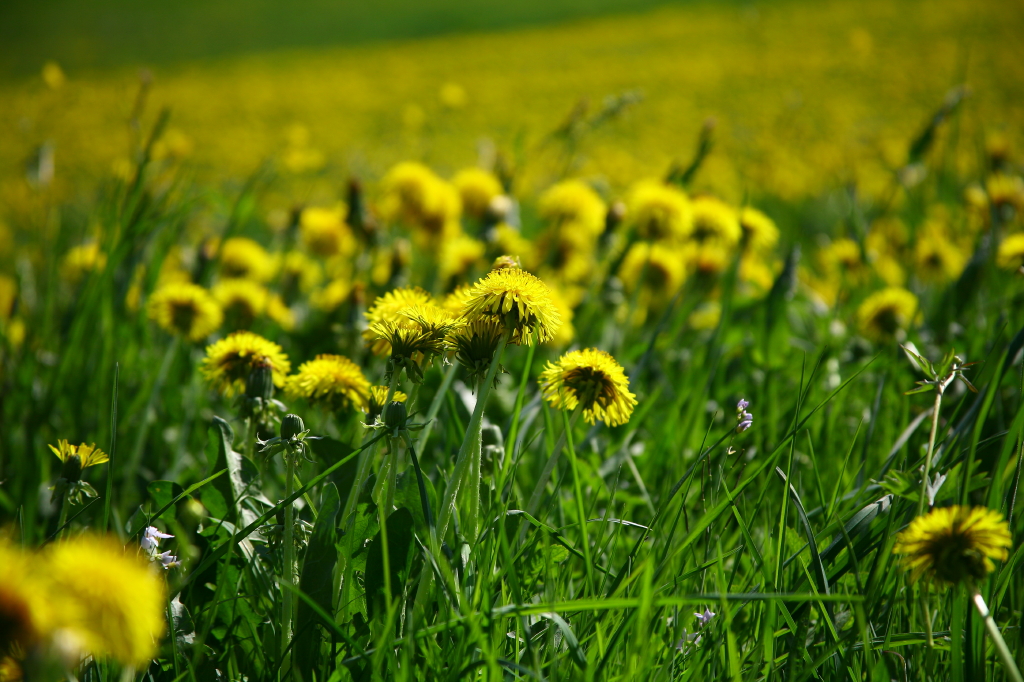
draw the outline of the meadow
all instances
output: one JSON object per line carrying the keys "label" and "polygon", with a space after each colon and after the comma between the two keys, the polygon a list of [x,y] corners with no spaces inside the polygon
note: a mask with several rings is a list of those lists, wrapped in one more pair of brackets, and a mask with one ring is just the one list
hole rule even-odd
{"label": "meadow", "polygon": [[306,48],[162,64],[142,73],[113,65],[78,72],[49,61],[38,74],[3,79],[0,162],[0,680],[530,680],[1020,680],[1024,657],[1021,515],[1015,504],[1024,457],[1024,180],[1020,155],[1024,73],[1014,54],[1020,11],[994,2],[835,2],[761,5],[697,4],[556,25],[367,45]]}

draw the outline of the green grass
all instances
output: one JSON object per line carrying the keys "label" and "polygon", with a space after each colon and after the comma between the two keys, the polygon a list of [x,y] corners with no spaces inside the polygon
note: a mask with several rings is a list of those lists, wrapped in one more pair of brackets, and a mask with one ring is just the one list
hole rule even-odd
{"label": "green grass", "polygon": [[[459,495],[459,523],[438,538],[424,507],[437,511],[471,420],[458,369],[451,389],[438,362],[419,387],[401,377],[414,423],[435,412],[431,431],[410,432],[425,478],[421,492],[405,445],[393,511],[378,508],[371,478],[350,519],[343,516],[361,450],[377,453],[370,473],[379,472],[386,433],[365,431],[356,414],[330,415],[297,401],[288,405],[318,437],[290,498],[281,456],[247,458],[253,447],[236,406],[211,392],[198,374],[205,347],[173,340],[124,303],[133,271],[145,262],[144,294],[152,290],[160,263],[187,238],[190,220],[212,213],[220,234],[244,234],[280,250],[289,236],[271,229],[255,208],[274,180],[262,175],[230,194],[152,172],[144,164],[133,182],[105,181],[94,202],[48,206],[45,223],[12,226],[39,239],[18,270],[28,337],[19,348],[5,341],[0,409],[0,525],[10,525],[28,547],[41,545],[58,529],[45,489],[58,475],[46,445],[62,438],[97,443],[112,453],[111,464],[87,470],[100,501],[72,512],[71,532],[108,525],[130,546],[148,522],[172,531],[184,568],[167,574],[183,615],[154,665],[135,672],[137,679],[283,679],[289,663],[302,679],[789,680],[1009,680],[962,588],[930,594],[931,624],[892,553],[895,536],[917,513],[918,470],[925,458],[932,395],[906,395],[922,377],[895,342],[872,344],[855,335],[852,302],[822,313],[801,290],[794,295],[785,271],[764,300],[741,299],[732,269],[720,279],[722,318],[712,331],[690,329],[683,314],[708,295],[691,287],[664,317],[637,328],[614,323],[614,283],[600,281],[577,313],[577,346],[607,349],[624,366],[640,403],[628,423],[616,429],[576,422],[536,515],[521,511],[569,420],[539,400],[535,377],[557,351],[509,346],[501,361],[506,371],[486,406],[479,534],[465,530],[465,494]],[[1024,340],[1020,281],[1007,272],[984,266],[977,277],[921,290],[923,320],[908,337],[933,361],[952,348],[975,365],[968,374],[979,394],[955,382],[942,402],[933,471],[948,475],[935,502],[985,505],[1010,517],[1018,543],[1022,525],[1015,507],[1024,432],[1020,355]],[[384,362],[367,354],[350,321],[361,319],[355,305],[333,317],[314,317],[292,334],[259,319],[253,329],[282,344],[295,365],[325,351],[357,357],[371,381],[383,384]],[[1024,589],[1020,547],[979,586],[1019,659]],[[107,265],[74,287],[61,279],[59,258],[91,224],[102,224]],[[928,206],[957,206],[967,179],[934,174],[896,210],[909,224],[919,224]],[[290,502],[309,535],[297,544],[299,586],[282,588],[281,512]],[[784,251],[816,238],[797,229],[820,216],[814,203],[795,206],[782,224]],[[283,593],[299,604],[293,651],[283,653],[279,629]],[[749,399],[754,428],[737,435],[734,405]],[[416,251],[408,277],[427,282],[431,255]],[[79,679],[114,679],[114,667],[86,662]],[[717,615],[701,628],[693,614],[707,609]],[[201,501],[208,516],[198,520],[189,500]],[[878,206],[856,204],[846,218]],[[982,237],[975,257],[991,258]]]}

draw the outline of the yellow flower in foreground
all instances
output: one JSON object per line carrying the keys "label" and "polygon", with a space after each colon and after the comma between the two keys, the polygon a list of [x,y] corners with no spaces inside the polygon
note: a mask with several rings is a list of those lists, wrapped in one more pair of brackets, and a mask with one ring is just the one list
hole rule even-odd
{"label": "yellow flower in foreground", "polygon": [[1024,266],[1024,233],[1015,233],[1008,236],[1000,243],[997,254],[997,262],[1000,267],[1015,270]]}
{"label": "yellow flower in foreground", "polygon": [[33,561],[33,556],[19,549],[5,538],[0,537],[0,659],[17,650],[23,651],[48,634],[52,626],[54,606],[45,590],[45,577]]}
{"label": "yellow flower in foreground", "polygon": [[898,535],[893,551],[903,555],[902,564],[911,574],[911,580],[915,581],[923,576],[940,584],[956,584],[968,579],[981,580],[994,570],[993,559],[1005,561],[1012,543],[1009,526],[1000,513],[983,507],[952,506],[947,508],[936,508],[927,514],[914,519],[906,529]]}
{"label": "yellow flower in foreground", "polygon": [[202,287],[191,283],[175,283],[165,285],[154,292],[150,297],[148,305],[148,316],[164,330],[174,334],[178,334],[193,342],[200,342],[221,326],[223,319],[223,314],[220,306],[210,293]]}
{"label": "yellow flower in foreground", "polygon": [[[429,293],[418,287],[394,289],[377,298],[371,307],[364,314],[371,326],[377,323],[398,321],[400,317],[400,312],[416,304],[430,304],[434,301]],[[389,355],[391,351],[390,344],[369,328],[363,331],[362,336],[369,344],[373,353],[380,356]]]}
{"label": "yellow flower in foreground", "polygon": [[204,378],[228,398],[244,390],[246,380],[252,370],[261,362],[270,362],[274,385],[281,388],[291,367],[287,356],[279,345],[251,332],[239,330],[207,347],[206,356],[200,368]]}
{"label": "yellow flower in foreground", "polygon": [[50,450],[59,458],[61,462],[65,462],[70,458],[75,456],[79,457],[82,469],[95,465],[105,463],[109,461],[108,455],[101,450],[96,448],[95,444],[88,444],[72,445],[66,440],[60,439],[57,446],[49,445]]}
{"label": "yellow flower in foreground", "polygon": [[51,544],[41,557],[45,562],[41,569],[52,584],[53,598],[60,600],[62,627],[70,630],[88,652],[98,657],[111,656],[126,665],[144,665],[157,654],[159,641],[165,632],[166,586],[162,577],[153,571],[148,562],[132,554],[127,554],[117,539],[86,535],[72,540]]}
{"label": "yellow flower in foreground", "polygon": [[432,304],[417,304],[400,312],[397,319],[373,323],[368,330],[374,335],[374,341],[385,341],[391,348],[390,362],[387,375],[404,367],[410,379],[416,382],[422,381],[422,367],[444,351],[445,337],[452,331],[465,323],[448,310]]}
{"label": "yellow flower in foreground", "polygon": [[320,354],[313,360],[302,364],[295,375],[289,376],[285,383],[285,392],[292,398],[301,397],[314,404],[320,404],[335,412],[350,408],[365,410],[369,401],[370,383],[365,377],[360,367],[348,358],[340,355]]}
{"label": "yellow flower in foreground", "polygon": [[548,363],[539,380],[543,396],[553,407],[572,410],[581,404],[586,422],[593,423],[599,418],[609,426],[617,426],[627,422],[637,402],[634,394],[629,391],[628,379],[621,366],[610,354],[595,348],[568,352],[555,363]]}
{"label": "yellow flower in foreground", "polygon": [[875,340],[884,341],[892,338],[912,325],[918,308],[918,298],[912,293],[902,288],[890,287],[870,295],[858,308],[857,315],[860,330],[866,336]]}
{"label": "yellow flower in foreground", "polygon": [[511,335],[510,343],[532,345],[532,336],[536,330],[541,342],[549,340],[561,326],[561,318],[552,300],[550,291],[543,281],[531,274],[518,268],[502,268],[491,272],[475,284],[466,305],[465,314],[468,321],[492,319],[500,323],[504,330]]}

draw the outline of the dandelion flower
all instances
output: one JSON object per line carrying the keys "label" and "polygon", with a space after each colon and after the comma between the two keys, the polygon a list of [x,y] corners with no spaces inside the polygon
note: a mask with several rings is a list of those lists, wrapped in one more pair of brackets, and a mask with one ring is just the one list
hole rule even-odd
{"label": "dandelion flower", "polygon": [[242,237],[234,237],[224,241],[220,246],[220,266],[223,276],[229,278],[245,278],[264,283],[273,277],[275,270],[274,260],[266,250],[257,242],[251,239]]}
{"label": "dandelion flower", "polygon": [[461,234],[455,238],[446,240],[440,249],[439,262],[439,274],[446,281],[454,277],[458,277],[465,274],[477,263],[482,259],[486,252],[486,244],[465,234]]}
{"label": "dandelion flower", "polygon": [[302,364],[295,375],[289,376],[285,383],[285,391],[290,398],[302,398],[311,403],[323,405],[333,412],[338,412],[352,408],[365,410],[369,401],[370,383],[365,377],[360,367],[348,358],[340,355],[320,354],[313,360]]}
{"label": "dandelion flower", "polygon": [[0,659],[17,651],[23,651],[45,636],[53,625],[52,603],[45,589],[44,576],[33,560],[33,556],[21,550],[5,538],[0,537]]}
{"label": "dandelion flower", "polygon": [[638,236],[642,239],[654,241],[669,239],[680,241],[688,236],[693,227],[693,215],[689,199],[686,194],[677,188],[660,181],[647,180],[636,183],[631,189],[627,200],[629,221],[634,225]]}
{"label": "dandelion flower", "polygon": [[[400,319],[399,313],[405,309],[417,304],[429,304],[434,302],[429,293],[418,287],[394,289],[377,298],[372,306],[364,314],[371,327],[376,323],[396,321]],[[363,331],[363,337],[370,345],[371,351],[378,356],[390,355],[391,350],[390,345],[377,334],[369,329]]]}
{"label": "dandelion flower", "polygon": [[266,308],[268,296],[268,290],[261,284],[253,280],[238,278],[231,278],[218,281],[211,289],[211,293],[221,306],[229,323],[229,328],[246,328],[252,325],[256,318],[262,315]]}
{"label": "dandelion flower", "polygon": [[503,193],[503,187],[497,177],[492,173],[479,168],[468,168],[460,171],[453,177],[452,183],[459,193],[465,214],[478,218],[483,217],[487,212],[492,200]]}
{"label": "dandelion flower", "polygon": [[903,288],[889,287],[871,295],[858,307],[857,316],[861,332],[866,336],[877,341],[885,341],[893,338],[913,324],[915,314],[918,309],[918,298],[912,293]]}
{"label": "dandelion flower", "polygon": [[637,242],[630,247],[622,261],[618,273],[627,292],[631,293],[641,286],[649,289],[659,304],[669,301],[686,279],[684,250],[661,243],[653,243]]}
{"label": "dandelion flower", "polygon": [[743,207],[739,213],[739,223],[743,233],[743,239],[750,250],[757,252],[764,252],[772,250],[778,242],[779,236],[779,231],[774,221],[762,212],[752,207]]}
{"label": "dandelion flower", "polygon": [[572,321],[574,316],[573,309],[568,299],[558,287],[549,287],[552,302],[560,317],[561,323],[548,343],[552,346],[559,348],[563,348],[569,345],[575,339],[575,331]]}
{"label": "dandelion flower", "polygon": [[245,331],[238,331],[208,346],[201,370],[204,378],[228,398],[244,390],[246,380],[250,373],[256,366],[266,362],[270,363],[274,385],[280,388],[284,386],[285,378],[291,367],[289,360],[279,345],[251,332]]}
{"label": "dandelion flower", "polygon": [[1024,233],[1015,233],[1008,236],[1000,243],[997,254],[997,262],[1000,267],[1013,270],[1016,270],[1024,266]]}
{"label": "dandelion flower", "polygon": [[934,225],[926,225],[919,235],[915,247],[914,255],[915,261],[915,270],[921,280],[925,282],[938,283],[948,282],[958,277],[965,267],[967,258],[960,248],[948,239],[941,227]]}
{"label": "dandelion flower", "polygon": [[300,251],[290,251],[281,258],[280,273],[282,290],[286,292],[293,292],[297,291],[308,292],[320,285],[324,277],[323,270],[318,262]]}
{"label": "dandelion flower", "polygon": [[468,284],[461,284],[448,294],[444,298],[441,303],[441,307],[456,315],[461,315],[472,293],[472,286]]}
{"label": "dandelion flower", "polygon": [[856,241],[849,239],[837,239],[817,253],[819,263],[823,271],[831,277],[844,278],[847,283],[855,285],[864,281],[869,276],[869,269],[863,258],[861,247]]}
{"label": "dandelion flower", "polygon": [[338,308],[349,299],[349,295],[353,289],[351,283],[343,279],[334,279],[324,287],[311,294],[309,301],[311,306],[324,312],[332,312]]}
{"label": "dandelion flower", "polygon": [[994,173],[987,178],[985,187],[988,198],[994,210],[1004,219],[1011,218],[1014,211],[1024,210],[1024,178],[1018,176],[1001,173]]}
{"label": "dandelion flower", "polygon": [[515,268],[506,268],[492,271],[473,286],[472,294],[466,304],[465,313],[467,320],[492,319],[498,321],[506,332],[511,334],[511,343],[531,345],[535,330],[542,342],[549,340],[561,325],[561,319],[551,299],[550,290],[540,279],[525,271]]}
{"label": "dandelion flower", "polygon": [[634,394],[629,391],[629,383],[622,367],[611,355],[603,351],[593,348],[568,352],[554,363],[548,362],[540,377],[539,381],[544,398],[554,407],[573,411],[580,404],[587,422],[593,424],[598,418],[610,426],[618,426],[627,422],[637,402]]}
{"label": "dandelion flower", "polygon": [[446,339],[446,347],[453,352],[457,360],[466,370],[471,380],[478,381],[485,378],[505,330],[497,319],[485,318],[473,321],[452,331]]}
{"label": "dandelion flower", "polygon": [[523,236],[520,230],[505,223],[499,223],[492,232],[492,238],[494,246],[498,252],[516,257],[528,267],[535,265],[537,260],[536,247],[530,240]]}
{"label": "dandelion flower", "polygon": [[595,239],[604,232],[607,208],[600,196],[587,184],[580,180],[574,179],[561,182],[546,190],[538,199],[538,213],[542,219],[552,224],[561,232],[579,231],[591,239]]}
{"label": "dandelion flower", "polygon": [[346,212],[345,206],[340,204],[332,208],[316,207],[307,207],[302,211],[299,221],[299,231],[303,244],[310,252],[323,257],[330,257],[342,254],[350,254],[355,248],[354,237],[345,222]]}
{"label": "dandelion flower", "polygon": [[93,271],[102,271],[106,264],[108,258],[100,249],[98,243],[94,242],[74,247],[65,254],[61,272],[62,276],[69,282],[73,284],[78,282],[87,274]]}
{"label": "dandelion flower", "polygon": [[693,226],[689,236],[691,240],[699,244],[714,244],[726,248],[731,248],[738,244],[743,234],[736,210],[724,202],[714,197],[708,196],[694,198],[691,205],[693,213]]}
{"label": "dandelion flower", "polygon": [[1009,526],[1000,513],[983,507],[952,506],[945,508],[935,508],[927,514],[914,519],[906,529],[897,536],[893,552],[903,555],[902,563],[905,569],[911,572],[911,580],[916,581],[923,576],[930,581],[952,585],[968,580],[981,580],[995,569],[992,559],[1005,561],[1012,543]]}
{"label": "dandelion flower", "polygon": [[[368,401],[364,409],[367,416],[366,423],[373,424],[382,412],[386,404],[389,387],[381,385],[375,385],[370,388]],[[391,402],[407,402],[408,396],[404,392],[396,390],[391,397]]]}
{"label": "dandelion flower", "polygon": [[400,312],[397,319],[373,323],[368,330],[375,336],[374,340],[387,342],[391,349],[389,372],[405,368],[411,380],[419,382],[422,378],[422,368],[445,349],[445,337],[453,330],[462,325],[463,321],[447,310],[432,304],[417,304]]}
{"label": "dandelion flower", "polygon": [[459,227],[458,221],[462,210],[461,200],[457,189],[439,177],[430,169],[422,164],[411,162],[404,162],[398,164],[388,171],[383,181],[385,197],[380,210],[388,220],[400,220],[419,229],[420,240],[428,242],[434,239],[453,236],[458,233]]}
{"label": "dandelion flower", "polygon": [[165,631],[166,587],[162,578],[150,569],[147,562],[133,554],[127,554],[116,539],[88,535],[62,542],[51,544],[43,556],[46,574],[62,603],[64,626],[78,638],[85,650],[98,657],[111,656],[126,665],[144,665],[158,653],[158,644]]}
{"label": "dandelion flower", "polygon": [[165,331],[183,336],[190,341],[199,342],[218,329],[223,321],[223,312],[216,300],[208,291],[201,286],[189,283],[174,282],[157,289],[150,297],[148,304],[148,315]]}
{"label": "dandelion flower", "polygon": [[57,446],[49,445],[49,447],[62,463],[66,463],[70,458],[78,456],[82,469],[108,462],[110,457],[101,450],[96,448],[95,444],[88,444],[82,443],[78,445],[72,445],[66,440],[60,439]]}

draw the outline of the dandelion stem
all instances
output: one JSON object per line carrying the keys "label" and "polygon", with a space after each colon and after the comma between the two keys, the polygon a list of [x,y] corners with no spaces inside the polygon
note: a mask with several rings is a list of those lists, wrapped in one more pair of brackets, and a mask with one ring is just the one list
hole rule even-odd
{"label": "dandelion stem", "polygon": [[[483,384],[480,388],[476,404],[456,461],[455,468],[439,512],[438,537],[443,539],[454,510],[455,501],[462,479],[467,473],[471,458],[473,445],[480,437],[483,411],[497,372],[503,353],[511,334],[507,331],[500,340]],[[477,518],[467,518],[464,526],[471,537],[476,535]],[[469,486],[475,485],[478,491],[480,483],[479,478],[467,482]]]}
{"label": "dandelion stem", "polygon": [[[585,509],[572,432],[572,427],[568,413],[563,409],[562,413],[565,436],[573,476],[574,494],[578,519],[580,527],[588,589],[591,595],[595,593],[595,585]],[[572,416],[577,417],[581,409],[582,403],[578,403]]]}
{"label": "dandelion stem", "polygon": [[62,499],[61,509],[58,521],[57,530],[58,535],[57,540],[59,541],[63,540],[70,505],[68,498],[68,491],[65,489]]}
{"label": "dandelion stem", "polygon": [[[282,625],[281,629],[282,637],[281,651],[284,652],[288,647],[292,637],[293,599],[292,587],[294,583],[294,504],[291,502],[285,505],[284,534],[284,544],[282,606]],[[286,481],[285,500],[289,499],[294,491],[294,468],[296,454],[288,453],[285,458],[286,464]],[[284,661],[282,667],[286,677],[290,665],[290,661]]]}
{"label": "dandelion stem", "polygon": [[928,496],[928,489],[930,481],[930,472],[937,432],[939,419],[940,409],[943,393],[943,387],[941,383],[936,384],[935,402],[933,408],[932,421],[922,478],[920,496],[918,504],[917,515],[919,516],[924,513],[926,501]]}
{"label": "dandelion stem", "polygon": [[986,629],[993,642],[1005,669],[1008,678],[1014,682],[1024,682],[1023,678],[1003,637],[984,599],[976,586],[971,585],[972,600],[979,614],[983,618]]}
{"label": "dandelion stem", "polygon": [[[567,432],[564,428],[550,454],[543,470],[532,492],[525,511],[535,517],[539,507],[543,493],[559,460],[561,450],[565,445]],[[579,402],[569,421],[568,428],[574,427],[582,408]]]}

